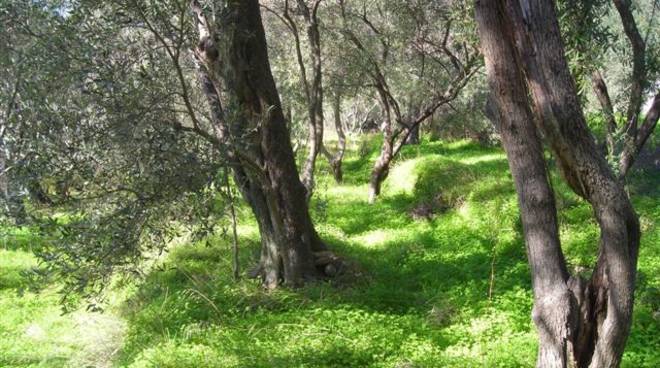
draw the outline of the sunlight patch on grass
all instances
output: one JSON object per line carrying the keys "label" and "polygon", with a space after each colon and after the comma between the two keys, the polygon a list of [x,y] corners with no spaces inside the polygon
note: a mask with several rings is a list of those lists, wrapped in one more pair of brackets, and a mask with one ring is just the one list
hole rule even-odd
{"label": "sunlight patch on grass", "polygon": [[396,230],[388,229],[379,229],[371,231],[359,235],[352,238],[355,242],[363,247],[368,248],[377,248],[382,247],[396,240],[400,240],[401,232]]}
{"label": "sunlight patch on grass", "polygon": [[237,357],[224,353],[220,355],[210,346],[199,343],[186,343],[182,344],[176,341],[169,341],[144,350],[134,363],[128,366],[130,368],[199,368],[228,368],[240,366],[240,361]]}
{"label": "sunlight patch on grass", "polygon": [[37,293],[25,290],[29,284],[23,272],[39,265],[36,259],[31,253],[21,250],[0,250],[0,315],[0,367],[91,367],[102,368],[111,367],[113,357],[121,345],[124,323],[110,312],[105,314],[80,312],[63,315],[58,302],[60,297],[56,286],[50,286]]}
{"label": "sunlight patch on grass", "polygon": [[[123,346],[112,364],[118,367],[146,368],[227,367],[363,367],[384,368],[431,367],[526,367],[534,365],[538,336],[530,318],[533,298],[516,196],[503,150],[483,147],[469,141],[425,143],[404,148],[385,185],[383,194],[373,206],[366,203],[368,174],[379,149],[379,138],[361,142],[363,152],[347,152],[345,184],[335,184],[321,161],[317,189],[310,208],[318,231],[331,249],[357,265],[356,280],[319,282],[300,289],[264,290],[258,281],[245,278],[234,282],[231,277],[231,237],[218,234],[193,244],[186,240],[170,249],[144,279],[112,293],[127,324],[104,319],[94,314],[60,316],[55,293],[17,295],[15,286],[25,282],[20,271],[37,265],[33,257],[23,251],[0,250],[0,283],[9,280],[7,289],[0,289],[0,314],[0,367],[79,367],[104,365],[123,338]],[[635,195],[635,207],[640,213],[643,230],[634,325],[622,367],[657,367],[658,325],[660,264],[657,197]],[[597,228],[588,205],[575,197],[558,178],[556,184],[562,241],[570,264],[580,264],[593,258]],[[250,209],[242,202],[239,207],[240,264],[245,271],[259,259],[259,233]],[[412,218],[410,208],[441,195],[444,206],[429,218]]]}
{"label": "sunlight patch on grass", "polygon": [[407,160],[397,164],[393,167],[389,176],[385,183],[386,195],[403,194],[412,194],[419,174],[417,168],[419,164],[427,159],[426,157],[421,157],[415,159]]}
{"label": "sunlight patch on grass", "polygon": [[366,184],[357,186],[355,185],[338,185],[334,184],[336,185],[329,186],[326,193],[328,197],[332,197],[333,203],[361,202],[363,202],[366,206],[368,199],[368,188]]}
{"label": "sunlight patch on grass", "polygon": [[488,154],[470,157],[463,158],[457,159],[461,164],[471,165],[479,163],[484,163],[502,160],[506,160],[506,155],[502,153],[491,153],[493,154]]}

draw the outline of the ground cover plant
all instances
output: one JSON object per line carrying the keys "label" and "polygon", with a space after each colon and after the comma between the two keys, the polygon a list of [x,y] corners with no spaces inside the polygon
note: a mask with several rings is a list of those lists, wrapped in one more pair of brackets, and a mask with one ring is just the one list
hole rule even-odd
{"label": "ground cover plant", "polygon": [[[265,291],[255,280],[231,280],[231,239],[217,234],[196,243],[183,241],[173,245],[140,282],[115,281],[105,313],[79,311],[61,316],[56,282],[37,294],[30,291],[25,271],[40,266],[29,251],[41,241],[31,237],[28,230],[10,232],[3,238],[0,274],[0,367],[507,367],[529,367],[535,363],[537,345],[536,332],[531,321],[532,295],[515,194],[503,151],[498,147],[486,148],[469,141],[424,143],[404,148],[385,186],[382,200],[368,206],[368,187],[363,178],[378,155],[378,138],[367,140],[368,149],[353,147],[344,161],[344,184],[334,184],[329,166],[321,163],[316,196],[310,206],[321,234],[341,256],[351,261],[350,271],[330,282],[319,282],[298,290]],[[622,367],[654,367],[659,364],[660,324],[658,317],[660,281],[660,252],[657,171],[649,170],[635,173],[630,189],[643,229],[634,320]],[[556,174],[552,174],[560,210],[560,226],[569,265],[578,272],[593,263],[597,226],[590,218],[590,207],[562,184]],[[259,244],[256,226],[245,205],[238,210],[242,269],[254,264]],[[439,200],[424,217],[416,217],[414,209]]]}

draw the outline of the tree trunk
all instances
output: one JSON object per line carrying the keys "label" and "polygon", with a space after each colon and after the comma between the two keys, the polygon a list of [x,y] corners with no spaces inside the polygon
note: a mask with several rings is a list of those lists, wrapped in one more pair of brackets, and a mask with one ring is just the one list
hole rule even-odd
{"label": "tree trunk", "polygon": [[416,125],[412,127],[408,136],[405,141],[406,146],[407,145],[418,145],[420,142],[420,125]]}
{"label": "tree trunk", "polygon": [[486,117],[492,124],[496,132],[500,134],[500,119],[497,104],[495,97],[493,93],[489,93],[486,99],[486,102],[483,109],[483,112]]}
{"label": "tree trunk", "polygon": [[631,79],[632,83],[630,87],[630,97],[627,114],[627,122],[630,122],[637,117],[641,108],[643,96],[644,86],[646,82],[646,59],[645,57],[646,47],[645,43],[638,30],[631,9],[629,0],[613,0],[615,6],[619,14],[625,33],[631,44],[633,56],[633,67]]}
{"label": "tree trunk", "polygon": [[289,23],[290,28],[294,35],[300,71],[308,107],[309,120],[308,145],[308,153],[301,177],[302,182],[306,189],[306,198],[308,202],[311,198],[315,184],[314,176],[318,154],[323,151],[324,122],[323,101],[322,62],[322,51],[317,13],[321,0],[315,0],[310,9],[305,0],[297,0],[298,10],[302,14],[306,24],[309,47],[309,55],[312,62],[312,79],[308,82],[306,70],[300,49],[300,40],[295,22],[288,13],[288,2],[286,3],[285,18]]}
{"label": "tree trunk", "polygon": [[[315,252],[326,251],[326,247],[319,237],[312,223],[305,198],[305,188],[299,180],[289,136],[279,97],[270,69],[264,32],[257,0],[247,0],[239,2],[228,2],[216,25],[210,25],[199,4],[193,0],[192,8],[197,18],[200,41],[195,51],[199,64],[203,90],[210,104],[219,144],[225,148],[237,184],[256,217],[258,222],[262,245],[260,263],[252,274],[261,278],[266,287],[273,288],[280,284],[295,286],[323,275],[324,264],[318,264]],[[226,105],[231,108],[225,114],[219,96],[226,96]],[[216,35],[215,26],[220,30]]]}
{"label": "tree trunk", "polygon": [[[620,363],[631,323],[636,265],[639,242],[639,223],[627,195],[596,148],[581,111],[574,83],[567,67],[553,3],[548,0],[512,0],[501,2],[494,0],[477,1],[476,14],[491,87],[497,102],[504,143],[517,187],[533,281],[535,299],[533,318],[539,332],[540,343],[537,367],[617,367]],[[588,281],[569,275],[559,244],[554,201],[549,185],[538,132],[534,132],[532,121],[537,122],[557,159],[560,171],[573,190],[590,202],[601,230],[599,257],[592,278]],[[530,93],[534,103],[534,120],[528,108],[521,114],[522,106],[527,106]]]}
{"label": "tree trunk", "polygon": [[496,0],[480,0],[475,10],[489,82],[498,115],[496,119],[499,123],[503,143],[517,190],[529,262],[532,269],[532,278],[535,298],[533,318],[538,327],[540,340],[538,367],[564,367],[566,359],[567,320],[570,313],[570,299],[566,283],[568,275],[560,245],[554,197],[547,175],[542,144],[533,122],[533,116],[528,104],[525,86],[511,37],[503,12]]}
{"label": "tree trunk", "polygon": [[390,100],[384,88],[378,88],[379,97],[384,119],[381,130],[383,134],[383,142],[380,155],[375,163],[371,173],[371,177],[369,183],[369,203],[374,204],[381,191],[382,182],[388,177],[390,164],[394,156],[394,139],[392,109],[390,106]]}
{"label": "tree trunk", "polygon": [[589,314],[586,319],[581,319],[579,326],[591,325],[589,329],[577,329],[574,334],[573,350],[578,366],[615,367],[619,365],[631,324],[637,260],[640,232],[636,214],[622,185],[617,181],[602,155],[597,150],[582,113],[575,85],[566,62],[554,5],[550,0],[521,1],[523,13],[520,6],[513,8],[518,40],[519,53],[523,55],[527,78],[541,127],[556,157],[564,177],[575,192],[585,198],[592,206],[601,231],[599,257],[595,270],[585,290],[588,295],[575,297],[587,304],[582,306]]}
{"label": "tree trunk", "polygon": [[[642,148],[656,127],[660,114],[660,92],[654,98],[653,102],[646,114],[643,124],[639,129],[635,129],[634,135],[629,138],[621,155],[619,167],[619,177],[622,181],[629,171]],[[627,134],[632,135],[632,131]]]}
{"label": "tree trunk", "polygon": [[380,155],[375,164],[372,170],[371,177],[369,183],[369,203],[374,204],[381,191],[382,184],[389,174],[389,169],[393,156],[393,142],[389,139],[385,138],[382,146]]}
{"label": "tree trunk", "polygon": [[592,74],[591,78],[593,90],[597,97],[601,106],[602,112],[606,121],[606,143],[608,156],[615,154],[615,136],[617,128],[616,120],[615,120],[613,107],[606,84],[601,74],[597,69]]}
{"label": "tree trunk", "polygon": [[340,88],[337,88],[333,100],[333,106],[334,124],[338,139],[337,151],[333,156],[324,145],[322,148],[323,152],[329,162],[334,178],[337,183],[341,183],[343,180],[342,164],[346,146],[346,135],[345,135],[341,117],[341,104],[342,98]]}

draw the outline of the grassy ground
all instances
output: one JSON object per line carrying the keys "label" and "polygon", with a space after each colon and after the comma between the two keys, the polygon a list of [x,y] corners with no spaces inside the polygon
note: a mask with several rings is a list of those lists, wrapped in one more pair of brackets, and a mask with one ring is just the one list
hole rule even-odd
{"label": "grassy ground", "polygon": [[[17,234],[20,242],[7,245],[0,252],[0,367],[95,367],[112,366],[134,367],[533,367],[537,347],[535,330],[530,320],[532,301],[530,278],[522,241],[515,194],[503,152],[496,148],[482,148],[468,142],[426,143],[417,147],[406,147],[385,186],[384,193],[376,205],[367,205],[366,179],[377,152],[377,141],[373,140],[355,149],[345,162],[345,184],[335,185],[324,166],[312,207],[318,229],[334,250],[353,262],[354,273],[337,282],[316,284],[301,290],[265,292],[251,279],[234,283],[230,278],[229,242],[219,236],[206,243],[177,245],[144,281],[130,285],[116,285],[112,304],[104,315],[79,312],[61,317],[57,305],[56,285],[39,295],[21,291],[26,284],[21,271],[37,265],[28,251],[30,234]],[[644,230],[634,324],[623,367],[660,367],[660,238],[659,173],[637,174],[630,189]],[[555,178],[563,245],[572,270],[588,269],[594,260],[599,232],[587,206]],[[246,208],[241,209],[242,266],[246,268],[255,260],[259,236]],[[412,219],[410,211],[439,197],[446,211],[430,219]]]}

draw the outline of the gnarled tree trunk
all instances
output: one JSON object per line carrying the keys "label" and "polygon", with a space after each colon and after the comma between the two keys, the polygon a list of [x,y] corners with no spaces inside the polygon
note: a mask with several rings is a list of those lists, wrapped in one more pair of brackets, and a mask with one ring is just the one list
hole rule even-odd
{"label": "gnarled tree trunk", "polygon": [[[295,286],[324,275],[326,263],[319,262],[316,253],[326,251],[326,247],[319,237],[312,223],[305,198],[306,191],[299,179],[284,115],[270,68],[258,0],[229,1],[217,18],[219,23],[211,25],[198,2],[193,0],[191,8],[195,14],[200,41],[195,51],[199,66],[200,80],[211,109],[217,142],[227,154],[236,182],[257,218],[262,242],[260,262],[253,275],[261,277],[265,286],[272,288],[282,283]],[[228,108],[223,112],[223,102]]]}
{"label": "gnarled tree trunk", "polygon": [[[633,299],[640,232],[636,214],[624,190],[595,146],[581,111],[574,83],[566,64],[553,2],[549,0],[478,0],[476,14],[491,87],[497,103],[503,140],[518,193],[529,260],[531,266],[535,299],[533,317],[538,329],[540,342],[537,367],[617,367],[620,363],[632,320]],[[601,231],[598,261],[590,280],[584,280],[568,273],[559,241],[555,206],[544,160],[539,129],[543,133],[557,159],[562,175],[573,190],[591,203]],[[533,101],[533,115],[528,106],[530,93]]]}

